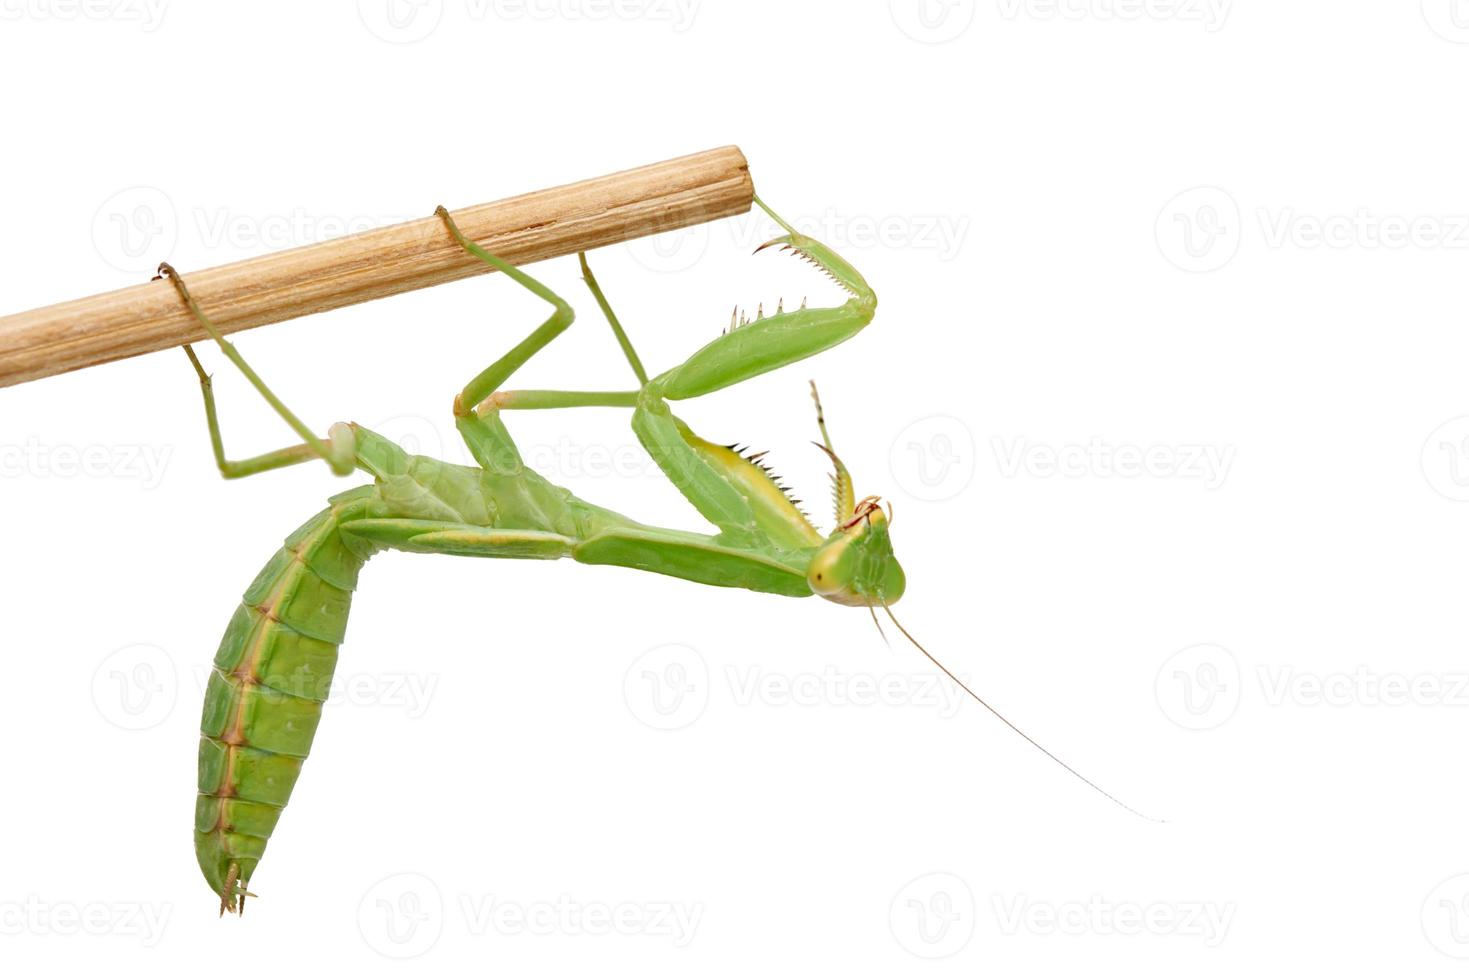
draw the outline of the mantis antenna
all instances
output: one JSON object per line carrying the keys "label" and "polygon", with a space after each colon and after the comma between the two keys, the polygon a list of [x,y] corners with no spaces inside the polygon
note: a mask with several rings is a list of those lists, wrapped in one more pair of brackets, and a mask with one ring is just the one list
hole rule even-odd
{"label": "mantis antenna", "polygon": [[1094,790],[1123,809],[1143,819],[1163,824],[1167,821],[1141,813],[1101,787],[1055,755],[1017,726],[972,690],[910,634],[897,619],[885,601],[883,607],[897,629],[926,657],[956,684],[997,719],[1053,761]]}

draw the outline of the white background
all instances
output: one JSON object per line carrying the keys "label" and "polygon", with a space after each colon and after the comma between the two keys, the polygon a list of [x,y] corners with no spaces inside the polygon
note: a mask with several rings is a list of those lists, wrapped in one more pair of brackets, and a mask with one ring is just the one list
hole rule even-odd
{"label": "white background", "polygon": [[[227,484],[213,470],[195,383],[182,353],[165,352],[0,392],[4,528],[0,957],[5,969],[194,976],[201,970],[532,976],[1237,976],[1247,970],[1460,976],[1469,941],[1462,745],[1469,714],[1469,425],[1465,91],[1469,5],[1447,1],[1281,3],[1173,0],[928,0],[841,4],[428,0],[388,21],[384,2],[210,4],[177,0],[2,0],[4,308],[17,311],[141,281],[161,258],[187,270],[733,142],[746,151],[762,197],[852,259],[882,297],[877,322],[847,345],[681,410],[707,437],[761,447],[828,521],[806,378],[820,380],[834,438],[864,493],[891,499],[910,589],[897,610],[920,638],[1043,743],[1162,825],[1116,808],[949,690],[910,647],[885,648],[863,612],[609,569],[386,554],[365,569],[334,695],[306,770],[253,883],[260,896],[243,920],[220,922],[190,848],[197,719],[206,666],[241,591],[285,535],[349,482],[316,464]],[[502,277],[488,277],[240,335],[243,352],[313,426],[350,418],[453,460],[452,393],[528,330],[542,311]],[[593,263],[651,369],[668,367],[719,332],[733,304],[833,293],[807,266],[752,250],[771,225],[745,216],[664,240],[602,250]],[[590,410],[511,419],[530,458],[580,494],[648,520],[697,528],[697,517],[639,456],[622,411]],[[585,315],[516,382],[545,387],[621,387],[628,374],[568,258],[534,268]],[[211,350],[228,446],[237,457],[284,445],[291,436]]]}

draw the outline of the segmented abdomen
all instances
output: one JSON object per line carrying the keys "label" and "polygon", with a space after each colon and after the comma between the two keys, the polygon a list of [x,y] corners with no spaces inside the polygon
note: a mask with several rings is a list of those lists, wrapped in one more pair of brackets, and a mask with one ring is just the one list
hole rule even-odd
{"label": "segmented abdomen", "polygon": [[294,532],[248,588],[221,642],[208,683],[201,725],[195,833],[196,853],[204,875],[229,910],[251,876],[309,752],[333,673],[359,571],[371,553],[360,543],[343,540],[340,523],[361,515],[373,488],[364,487],[333,498],[332,505]]}

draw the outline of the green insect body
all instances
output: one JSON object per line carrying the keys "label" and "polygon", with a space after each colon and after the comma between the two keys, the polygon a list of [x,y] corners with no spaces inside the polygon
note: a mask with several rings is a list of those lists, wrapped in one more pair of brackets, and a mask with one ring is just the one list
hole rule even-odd
{"label": "green insect body", "polygon": [[[772,242],[794,251],[831,276],[850,296],[840,307],[785,310],[741,320],[671,371],[649,378],[582,256],[583,276],[616,335],[639,384],[634,389],[607,392],[507,391],[500,387],[520,366],[572,323],[571,307],[539,282],[464,238],[441,208],[447,228],[466,250],[552,304],[553,314],[535,332],[467,384],[454,403],[456,424],[478,466],[462,466],[407,453],[394,443],[357,425],[338,424],[321,440],[286,408],[215,328],[172,269],[164,266],[185,303],[226,355],[305,442],[241,462],[225,458],[210,380],[191,348],[185,348],[200,378],[215,458],[225,477],[238,477],[321,458],[339,475],[361,470],[375,482],[333,497],[328,507],[292,534],[249,587],[221,642],[206,693],[201,729],[195,839],[200,868],[224,911],[243,911],[247,888],[310,749],[347,624],[353,590],[363,563],[380,550],[528,559],[569,558],[587,564],[636,568],[707,584],[791,596],[819,595],[842,604],[884,608],[900,598],[906,585],[889,538],[889,517],[872,497],[856,501],[849,475],[832,448],[817,401],[823,449],[834,462],[835,529],[823,536],[755,456],[701,439],[671,412],[668,403],[707,394],[827,349],[859,332],[873,317],[877,299],[859,273],[827,247],[795,231],[767,208],[788,233]],[[714,528],[712,535],[649,525],[587,502],[526,467],[501,417],[504,411],[584,406],[631,407],[633,431],[667,477]]]}
{"label": "green insect body", "polygon": [[372,488],[363,488],[340,497],[291,536],[248,588],[222,639],[207,686],[201,726],[195,830],[196,851],[202,871],[217,894],[232,894],[236,880],[248,881],[297,779],[314,737],[344,635],[353,590],[367,554],[360,542],[344,540],[340,524],[364,508]]}

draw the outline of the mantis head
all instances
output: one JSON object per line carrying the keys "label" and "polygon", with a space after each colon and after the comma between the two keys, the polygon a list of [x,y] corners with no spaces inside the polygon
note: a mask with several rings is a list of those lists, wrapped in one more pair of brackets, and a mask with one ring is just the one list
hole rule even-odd
{"label": "mantis head", "polygon": [[893,604],[903,595],[905,585],[904,573],[893,553],[890,537],[891,515],[883,510],[877,497],[869,497],[857,503],[851,516],[837,527],[815,554],[808,568],[807,581],[813,592],[829,600],[846,605],[872,607]]}
{"label": "mantis head", "polygon": [[813,381],[811,388],[823,441],[815,444],[832,459],[835,469],[832,479],[836,527],[815,553],[807,569],[807,583],[815,594],[840,604],[872,608],[894,604],[904,593],[905,575],[893,553],[889,531],[892,521],[891,509],[884,511],[877,496],[871,496],[856,501],[850,474],[831,446],[818,393]]}

